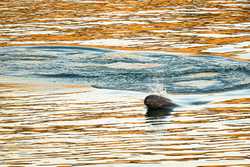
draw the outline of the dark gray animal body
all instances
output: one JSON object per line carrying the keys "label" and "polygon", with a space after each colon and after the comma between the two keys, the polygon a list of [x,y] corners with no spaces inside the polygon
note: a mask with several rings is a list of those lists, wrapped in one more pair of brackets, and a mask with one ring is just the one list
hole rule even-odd
{"label": "dark gray animal body", "polygon": [[178,106],[169,99],[161,96],[155,95],[150,95],[145,98],[144,103],[147,107],[147,111],[146,116],[152,118],[157,118],[170,115],[170,113],[174,107],[176,107]]}
{"label": "dark gray animal body", "polygon": [[150,95],[146,97],[144,101],[144,104],[147,106],[148,110],[168,110],[172,109],[177,106],[175,103],[174,103],[169,99],[161,96],[155,95]]}

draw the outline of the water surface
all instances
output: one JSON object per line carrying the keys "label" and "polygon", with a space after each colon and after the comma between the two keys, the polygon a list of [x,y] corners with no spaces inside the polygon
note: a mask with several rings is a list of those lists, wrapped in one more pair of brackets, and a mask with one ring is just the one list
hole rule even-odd
{"label": "water surface", "polygon": [[5,0],[0,2],[0,46],[33,45],[71,45],[92,46],[121,49],[134,50],[157,50],[186,53],[196,55],[202,55],[207,54],[231,57],[243,60],[249,60],[250,22],[249,18],[250,10],[250,5],[248,0],[180,0],[173,1],[157,0],[126,0],[122,1],[104,0],[63,0],[51,1],[45,0],[39,1],[23,0],[25,1]]}
{"label": "water surface", "polygon": [[[68,166],[120,166],[124,167],[165,166],[181,167],[186,166],[210,167],[214,166],[245,167],[250,165],[250,123],[250,68],[249,59],[250,37],[249,0],[177,0],[173,1],[159,0],[126,0],[122,1],[106,0],[58,0],[54,1],[42,0],[38,1],[24,0],[1,0],[0,6],[0,166]],[[170,98],[179,106],[172,111],[160,115],[146,116],[147,109],[143,106],[143,99],[153,92]]]}

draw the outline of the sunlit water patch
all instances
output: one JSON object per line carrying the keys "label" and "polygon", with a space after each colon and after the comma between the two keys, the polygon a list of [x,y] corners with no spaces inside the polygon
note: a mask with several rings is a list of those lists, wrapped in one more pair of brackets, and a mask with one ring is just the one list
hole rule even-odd
{"label": "sunlit water patch", "polygon": [[[205,99],[201,96],[209,96],[211,101],[219,100],[216,106],[209,106],[200,108],[194,107],[182,108],[178,109],[167,116],[155,117],[145,117],[146,110],[143,105],[143,98],[148,94],[132,91],[101,89],[79,85],[40,82],[35,80],[30,81],[12,77],[8,78],[3,77],[0,83],[0,157],[1,165],[6,166],[102,166],[160,166],[192,166],[237,166],[244,167],[250,165],[249,138],[250,116],[249,99],[236,96],[245,94],[237,90],[227,94],[232,99],[225,102],[221,103],[226,97],[226,93],[217,94],[189,95],[182,94],[181,98],[176,95],[169,96],[183,101],[190,99]],[[231,100],[237,98],[238,100]]]}
{"label": "sunlit water patch", "polygon": [[186,53],[196,55],[207,54],[228,57],[233,57],[237,59],[244,59],[244,61],[249,61],[249,50],[245,47],[237,47],[242,43],[250,41],[249,6],[249,1],[243,1],[233,0],[229,1],[211,0],[179,0],[175,1],[153,0],[126,0],[122,1],[104,0],[93,1],[79,0],[65,0],[51,1],[47,0],[34,2],[29,0],[23,1],[8,0],[0,2],[0,46],[35,45],[72,45],[94,47],[104,47],[113,49],[134,50],[150,50]]}

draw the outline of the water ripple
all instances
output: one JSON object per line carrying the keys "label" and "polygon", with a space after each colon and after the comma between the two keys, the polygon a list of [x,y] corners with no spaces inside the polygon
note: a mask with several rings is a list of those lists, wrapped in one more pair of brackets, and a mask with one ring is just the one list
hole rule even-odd
{"label": "water ripple", "polygon": [[206,57],[185,57],[161,53],[147,52],[129,52],[76,47],[62,47],[58,46],[50,47],[43,46],[41,47],[5,47],[0,50],[1,70],[1,74],[6,75],[26,77],[33,77],[51,80],[60,80],[66,82],[84,83],[86,85],[91,85],[95,87],[113,89],[144,91],[149,91],[160,85],[169,92],[176,93],[207,93],[243,89],[248,89],[250,85],[249,74],[250,68],[249,62],[240,62],[224,58],[212,56]]}

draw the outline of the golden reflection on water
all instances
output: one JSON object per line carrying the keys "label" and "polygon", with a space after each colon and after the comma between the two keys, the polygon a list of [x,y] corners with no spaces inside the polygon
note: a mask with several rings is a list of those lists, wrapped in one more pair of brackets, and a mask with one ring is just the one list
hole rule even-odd
{"label": "golden reflection on water", "polygon": [[24,0],[26,1],[5,0],[0,2],[0,46],[23,45],[76,45],[102,47],[112,48],[117,49],[150,50],[178,52],[196,55],[207,54],[235,57],[244,60],[249,60],[250,23],[249,19],[250,9],[249,1],[241,0],[224,1],[214,0],[177,0],[173,1],[157,0],[127,0],[123,1],[113,0],[61,0],[49,1],[47,0],[35,1]]}
{"label": "golden reflection on water", "polygon": [[225,106],[198,110],[174,111],[167,118],[161,117],[157,118],[145,117],[145,109],[142,102],[146,94],[142,93],[107,90],[102,90],[76,85],[67,85],[27,83],[15,83],[2,79],[0,86],[1,90],[0,97],[0,161],[3,166],[85,166],[89,165],[110,166],[133,166],[139,165],[148,166],[200,166],[204,167],[215,166],[249,166],[250,123],[250,106],[238,107],[229,107],[228,104],[249,104],[249,99],[245,98],[222,102]]}

